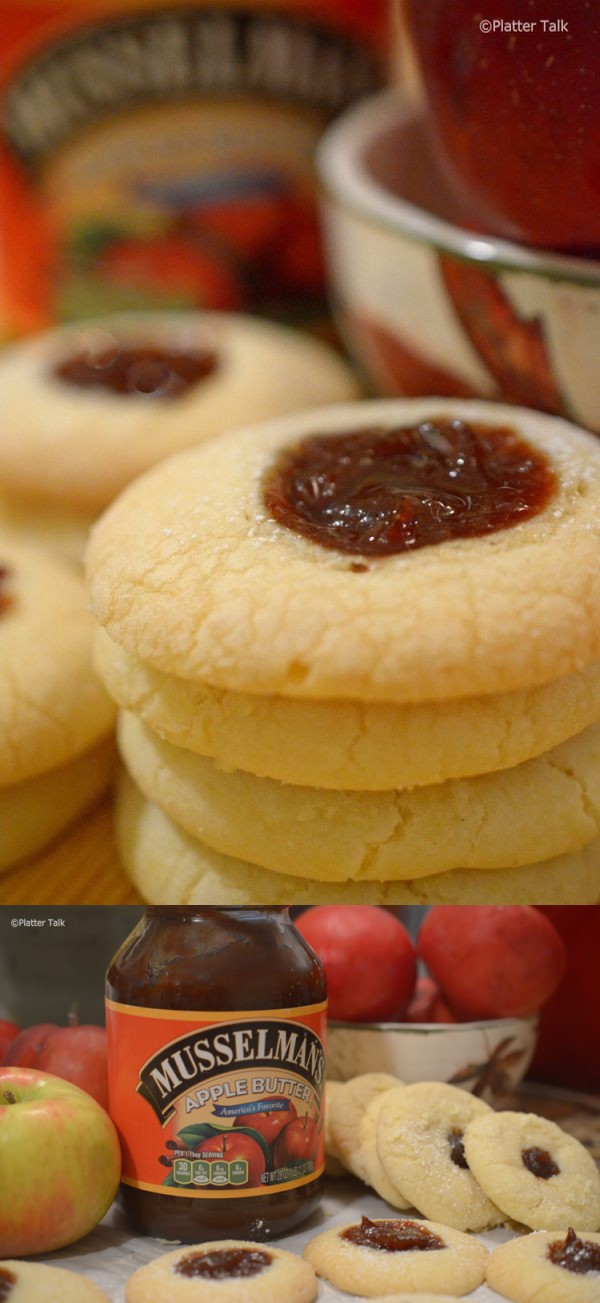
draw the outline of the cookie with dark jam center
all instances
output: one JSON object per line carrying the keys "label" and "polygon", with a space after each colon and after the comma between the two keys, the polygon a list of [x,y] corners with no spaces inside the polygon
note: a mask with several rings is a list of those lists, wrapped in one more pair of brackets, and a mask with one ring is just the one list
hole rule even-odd
{"label": "cookie with dark jam center", "polygon": [[271,1254],[266,1251],[241,1248],[224,1248],[210,1251],[206,1253],[191,1253],[180,1260],[175,1267],[175,1271],[180,1275],[190,1278],[201,1278],[215,1280],[254,1277],[269,1267],[273,1259]]}
{"label": "cookie with dark jam center", "polygon": [[545,457],[510,427],[440,418],[413,426],[366,429],[332,435],[312,435],[282,453],[265,478],[263,489],[265,504],[275,521],[325,547],[361,556],[385,557],[454,539],[481,536],[510,527],[541,512],[556,488],[555,476]]}
{"label": "cookie with dark jam center", "polygon": [[559,1175],[560,1169],[553,1159],[548,1151],[537,1147],[531,1147],[522,1151],[522,1160],[524,1165],[532,1174],[540,1179],[547,1180],[554,1176]]}
{"label": "cookie with dark jam center", "polygon": [[440,1238],[420,1223],[406,1219],[384,1220],[371,1220],[363,1214],[360,1224],[346,1228],[341,1234],[341,1238],[345,1239],[354,1244],[387,1252],[397,1252],[411,1250],[427,1251],[443,1249],[445,1245]]}
{"label": "cookie with dark jam center", "polygon": [[579,1238],[575,1231],[571,1227],[565,1239],[553,1242],[549,1245],[547,1256],[552,1263],[575,1274],[585,1275],[595,1273],[600,1274],[600,1244]]}
{"label": "cookie with dark jam center", "polygon": [[189,352],[150,345],[130,347],[115,342],[114,347],[109,346],[95,353],[88,349],[83,349],[68,357],[54,368],[54,375],[64,382],[80,388],[103,389],[119,395],[139,395],[154,398],[178,398],[190,388],[213,374],[218,366],[217,353],[209,348]]}

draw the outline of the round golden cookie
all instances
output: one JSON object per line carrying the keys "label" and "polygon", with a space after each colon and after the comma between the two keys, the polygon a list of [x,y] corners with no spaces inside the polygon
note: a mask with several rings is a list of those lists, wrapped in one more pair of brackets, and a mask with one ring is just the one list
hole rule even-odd
{"label": "round golden cookie", "polygon": [[488,1196],[511,1219],[535,1230],[565,1229],[570,1226],[579,1231],[597,1231],[600,1226],[600,1172],[594,1160],[582,1144],[551,1121],[533,1114],[491,1111],[472,1121],[466,1129],[464,1140],[466,1158],[473,1174]]}
{"label": "round golden cookie", "polygon": [[388,884],[391,890],[386,903],[413,904],[527,904],[531,905],[570,904],[600,904],[600,839],[595,839],[581,850],[533,864],[516,868],[487,870],[459,869],[399,884]]}
{"label": "round golden cookie", "polygon": [[7,1303],[108,1303],[108,1295],[92,1280],[72,1271],[37,1263],[5,1259],[0,1261],[0,1298]]}
{"label": "round golden cookie", "polygon": [[110,784],[115,768],[115,750],[113,740],[109,738],[89,751],[64,765],[16,785],[0,789],[0,872],[20,860],[37,853],[85,811],[95,803]]}
{"label": "round golden cookie", "polygon": [[379,1296],[375,1299],[370,1300],[370,1303],[456,1303],[457,1295],[441,1294],[409,1293],[403,1292]]}
{"label": "round golden cookie", "polygon": [[402,1084],[391,1074],[374,1072],[359,1075],[343,1083],[342,1090],[335,1093],[329,1105],[329,1125],[334,1143],[346,1168],[361,1179],[366,1180],[361,1160],[359,1134],[361,1121],[370,1103],[379,1096]]}
{"label": "round golden cookie", "polygon": [[[88,556],[92,601],[99,622],[129,651],[163,671],[236,691],[300,697],[405,703],[454,699],[531,688],[573,673],[600,659],[600,448],[596,439],[561,420],[514,407],[442,398],[341,405],[246,429],[168,461],[126,492],[94,530]],[[398,555],[366,559],[367,571],[356,571],[356,558],[324,547],[275,522],[263,502],[262,481],[281,451],[312,435],[419,423],[438,415],[511,426],[548,457],[559,485],[541,514],[484,537],[457,539]]]}
{"label": "round golden cookie", "polygon": [[380,1117],[387,1093],[386,1091],[371,1100],[360,1121],[359,1128],[359,1154],[358,1159],[361,1173],[366,1184],[373,1188],[378,1195],[394,1208],[402,1210],[413,1206],[398,1190],[384,1168],[377,1149],[377,1131]]}
{"label": "round golden cookie", "polygon": [[218,852],[183,831],[157,805],[146,800],[124,770],[120,781],[116,806],[117,834],[122,862],[144,900],[156,904],[190,903],[199,904],[284,904],[292,899],[298,904],[367,904],[498,903],[552,904],[571,903],[600,903],[600,843],[598,839],[580,852],[519,869],[479,871],[459,869],[401,883],[346,882],[332,884],[275,873]]}
{"label": "round golden cookie", "polygon": [[15,785],[65,764],[91,748],[109,732],[114,722],[114,706],[91,666],[93,626],[82,581],[67,564],[47,557],[42,552],[14,544],[2,535],[0,539],[0,788]]}
{"label": "round golden cookie", "polygon": [[303,1254],[319,1274],[337,1288],[353,1295],[364,1295],[369,1298],[400,1291],[425,1291],[450,1290],[461,1296],[472,1291],[483,1281],[487,1251],[477,1240],[440,1224],[419,1219],[376,1219],[375,1226],[390,1234],[396,1226],[407,1228],[408,1232],[435,1237],[440,1243],[428,1249],[411,1248],[388,1251],[368,1245],[353,1243],[344,1237],[344,1232],[350,1230],[359,1231],[366,1223],[367,1234],[372,1223],[364,1217],[361,1225],[351,1224],[326,1231],[309,1242]]}
{"label": "round golden cookie", "polygon": [[237,769],[299,786],[367,791],[419,786],[511,767],[552,748],[600,719],[600,661],[575,674],[536,689],[454,702],[402,706],[338,701],[309,701],[228,692],[206,684],[169,676],[138,659],[99,629],[94,650],[95,665],[113,699],[172,744],[212,758],[221,769]]}
{"label": "round golden cookie", "polygon": [[461,1231],[481,1231],[500,1224],[505,1218],[483,1191],[466,1163],[463,1142],[465,1130],[471,1121],[491,1112],[485,1103],[468,1092],[442,1082],[426,1082],[409,1085],[386,1096],[377,1124],[377,1152],[384,1171],[394,1186],[423,1214]]}
{"label": "round golden cookie", "polygon": [[[551,1231],[534,1233],[498,1246],[489,1256],[486,1271],[486,1280],[490,1287],[503,1297],[518,1303],[595,1303],[600,1299],[600,1234],[587,1233],[579,1239],[571,1230],[567,1234]],[[561,1263],[560,1258],[575,1256],[579,1266],[589,1266],[587,1246],[591,1246],[592,1270],[583,1272],[574,1271]],[[552,1250],[560,1259],[555,1263],[549,1254]]]}
{"label": "round golden cookie", "polygon": [[[268,1244],[237,1240],[221,1240],[192,1246],[184,1246],[162,1256],[133,1273],[127,1282],[125,1292],[127,1303],[197,1303],[265,1303],[313,1303],[319,1289],[314,1271],[302,1258]],[[243,1255],[246,1275],[235,1277],[226,1275],[227,1255]],[[210,1275],[185,1275],[178,1267],[196,1262],[200,1265],[205,1258]]]}
{"label": "round golden cookie", "polygon": [[516,867],[579,849],[600,835],[600,723],[549,752],[510,770],[412,790],[374,793],[336,792],[282,784],[239,771],[224,772],[211,760],[164,741],[132,714],[124,713],[119,718],[119,745],[129,771],[147,798],[158,803],[183,829],[225,854],[246,859],[272,871],[333,882],[345,880],[387,881],[414,878],[456,868],[493,868]]}
{"label": "round golden cookie", "polygon": [[90,528],[93,522],[93,516],[79,513],[62,507],[46,506],[13,497],[9,499],[0,493],[0,530],[10,536],[15,542],[35,547],[81,567]]}
{"label": "round golden cookie", "polygon": [[[355,398],[359,389],[347,365],[330,349],[313,338],[253,317],[198,312],[194,313],[129,313],[65,326],[19,342],[3,350],[0,362],[0,403],[3,414],[3,434],[0,450],[0,481],[6,494],[69,506],[91,514],[99,513],[131,480],[172,453],[211,438],[248,420],[261,420],[294,412],[307,406]],[[84,351],[100,356],[120,345],[136,350],[148,345],[184,352],[211,350],[218,361],[213,371],[176,397],[154,397],[141,393],[116,393],[108,388],[79,386],[55,375],[56,366]]]}

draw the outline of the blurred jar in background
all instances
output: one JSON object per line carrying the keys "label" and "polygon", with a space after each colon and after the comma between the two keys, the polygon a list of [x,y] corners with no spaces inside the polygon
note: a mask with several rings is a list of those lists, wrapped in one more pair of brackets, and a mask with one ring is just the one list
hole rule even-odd
{"label": "blurred jar in background", "polygon": [[386,0],[219,0],[0,0],[0,336],[36,329],[54,321],[121,309],[257,308],[282,315],[282,305],[299,307],[323,296],[324,280],[315,204],[314,147],[326,123],[355,99],[378,88],[386,79],[388,12]]}
{"label": "blurred jar in background", "polygon": [[463,223],[509,239],[575,254],[600,257],[600,6],[597,0],[401,0],[402,27],[412,41],[424,87],[428,125],[439,158],[463,215]]}

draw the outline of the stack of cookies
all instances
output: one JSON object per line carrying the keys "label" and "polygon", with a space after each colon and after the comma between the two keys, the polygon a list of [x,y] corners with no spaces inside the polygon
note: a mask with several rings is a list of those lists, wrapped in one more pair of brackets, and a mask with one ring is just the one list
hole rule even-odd
{"label": "stack of cookies", "polygon": [[114,745],[111,736],[115,707],[92,670],[93,621],[87,609],[83,582],[67,565],[1,539],[0,544],[0,773],[0,870],[39,850],[99,797],[109,782],[114,765]]}
{"label": "stack of cookies", "polygon": [[600,1171],[582,1143],[555,1123],[533,1113],[495,1111],[481,1099],[453,1085],[435,1081],[405,1085],[386,1073],[368,1073],[343,1082],[327,1082],[327,1157],[361,1180],[396,1210],[417,1209],[423,1216],[460,1231],[481,1232],[508,1222],[536,1230],[573,1228],[579,1231],[597,1231],[600,1225]]}
{"label": "stack of cookies", "polygon": [[3,437],[0,445],[1,527],[74,559],[80,559],[91,523],[127,483],[171,453],[216,436],[243,421],[280,416],[313,403],[335,402],[356,397],[357,385],[346,364],[325,345],[287,329],[252,318],[218,313],[130,313],[63,327],[23,340],[4,350],[0,362],[0,399],[3,415]]}
{"label": "stack of cookies", "polygon": [[120,837],[124,861],[146,899],[210,903],[302,900],[584,902],[600,897],[600,444],[564,421],[516,408],[433,399],[339,405],[245,430],[170,460],[130,487],[96,527],[88,556],[93,608],[103,629],[98,648],[98,667],[121,708],[120,747],[129,773],[120,808]]}

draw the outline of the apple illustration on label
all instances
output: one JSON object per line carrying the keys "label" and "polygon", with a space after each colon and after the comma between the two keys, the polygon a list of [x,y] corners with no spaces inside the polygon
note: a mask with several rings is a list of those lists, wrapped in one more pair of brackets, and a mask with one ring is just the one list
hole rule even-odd
{"label": "apple illustration on label", "polygon": [[116,1130],[106,1112],[85,1092],[60,1078],[31,1069],[9,1066],[0,1068],[0,1258],[19,1257],[51,1252],[80,1239],[95,1227],[107,1212],[118,1190],[121,1168],[121,1154]]}
{"label": "apple illustration on label", "polygon": [[300,1161],[315,1161],[317,1148],[318,1137],[317,1124],[308,1114],[288,1123],[281,1132],[274,1149],[275,1168],[292,1166]]}
{"label": "apple illustration on label", "polygon": [[[233,1127],[250,1127],[261,1134],[268,1144],[272,1144],[277,1138],[285,1126],[297,1117],[297,1111],[293,1102],[282,1096],[276,1096],[265,1099],[265,1111],[246,1115],[239,1115],[233,1123]],[[274,1104],[284,1104],[285,1107],[274,1109],[267,1107]]]}
{"label": "apple illustration on label", "polygon": [[248,1163],[248,1179],[244,1184],[250,1186],[261,1185],[261,1175],[266,1171],[265,1158],[259,1143],[248,1136],[239,1132],[234,1132],[232,1127],[231,1131],[210,1137],[200,1143],[196,1148],[196,1154],[210,1163],[220,1160],[230,1163],[241,1160]]}

